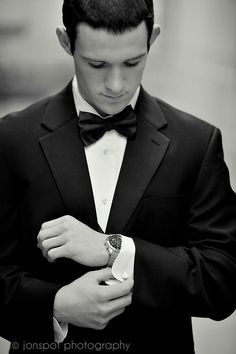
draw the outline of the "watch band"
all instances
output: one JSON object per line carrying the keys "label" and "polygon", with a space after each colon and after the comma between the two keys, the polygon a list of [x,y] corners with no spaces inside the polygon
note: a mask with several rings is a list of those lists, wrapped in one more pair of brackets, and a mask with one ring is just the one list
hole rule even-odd
{"label": "watch band", "polygon": [[114,262],[118,255],[120,251],[122,242],[122,235],[118,234],[112,234],[108,236],[105,241],[105,246],[109,254],[109,258],[108,260],[107,267],[112,267]]}

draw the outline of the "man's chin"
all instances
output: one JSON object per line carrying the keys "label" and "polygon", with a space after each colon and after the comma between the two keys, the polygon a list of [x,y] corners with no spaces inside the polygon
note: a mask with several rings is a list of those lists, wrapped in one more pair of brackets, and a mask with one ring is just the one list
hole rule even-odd
{"label": "man's chin", "polygon": [[119,113],[128,105],[120,105],[118,106],[119,105],[111,107],[109,106],[105,106],[97,108],[97,111],[100,115],[105,116],[110,115],[114,115]]}
{"label": "man's chin", "polygon": [[129,102],[124,101],[122,102],[102,105],[103,106],[99,107],[99,113],[103,115],[114,115],[119,113],[123,110],[124,110],[126,106],[127,106]]}

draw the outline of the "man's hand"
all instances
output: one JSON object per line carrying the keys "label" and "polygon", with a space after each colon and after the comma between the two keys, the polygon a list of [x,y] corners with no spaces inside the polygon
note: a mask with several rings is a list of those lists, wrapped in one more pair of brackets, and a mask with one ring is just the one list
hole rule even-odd
{"label": "man's hand", "polygon": [[56,294],[54,304],[54,316],[58,321],[72,324],[79,327],[84,327],[99,330],[104,329],[111,319],[123,313],[126,307],[132,303],[132,295],[133,279],[128,279],[121,283],[113,285],[99,285],[112,277],[111,268],[106,268],[98,271],[91,271],[68,285],[61,288]]}
{"label": "man's hand", "polygon": [[49,262],[53,262],[57,259],[63,257],[69,258],[81,264],[88,266],[93,266],[98,267],[107,265],[109,255],[104,245],[107,235],[95,231],[71,216],[64,216],[60,218],[42,224],[38,237],[38,246],[42,251],[44,256],[47,258]]}

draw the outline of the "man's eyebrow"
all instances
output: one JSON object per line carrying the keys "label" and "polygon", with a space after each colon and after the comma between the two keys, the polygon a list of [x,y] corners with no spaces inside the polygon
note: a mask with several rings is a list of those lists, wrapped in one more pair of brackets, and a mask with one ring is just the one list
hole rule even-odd
{"label": "man's eyebrow", "polygon": [[[84,56],[82,56],[82,58],[88,61],[94,62],[97,63],[105,63],[105,61],[103,60],[96,59]],[[144,52],[146,53],[143,53],[135,57],[130,58],[125,60],[124,62],[133,61],[131,60],[136,60],[140,59],[146,55],[148,53]]]}
{"label": "man's eyebrow", "polygon": [[82,56],[82,58],[88,61],[96,62],[100,63],[104,63],[105,61],[104,60],[100,60],[91,58],[84,56]]}
{"label": "man's eyebrow", "polygon": [[141,59],[143,57],[148,53],[145,53],[147,52],[143,53],[135,57],[130,58],[125,61],[127,62],[128,61]]}

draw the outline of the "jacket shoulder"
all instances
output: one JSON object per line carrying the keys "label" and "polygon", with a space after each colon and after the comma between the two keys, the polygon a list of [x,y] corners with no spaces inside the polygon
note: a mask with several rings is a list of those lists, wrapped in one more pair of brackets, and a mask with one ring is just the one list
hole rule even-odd
{"label": "jacket shoulder", "polygon": [[0,119],[0,148],[3,152],[4,150],[8,151],[14,147],[14,149],[23,144],[27,144],[33,137],[37,137],[41,135],[42,131],[41,121],[45,111],[51,99],[51,96],[34,103],[26,108],[20,111],[11,112],[5,116]]}
{"label": "jacket shoulder", "polygon": [[212,124],[192,114],[185,111],[181,110],[162,100],[156,97],[154,97],[164,115],[167,120],[168,124],[171,128],[176,128],[178,125],[178,130],[182,129],[182,133],[184,134],[190,133],[194,133],[193,136],[198,135],[204,136],[209,134],[212,135],[214,131],[218,128]]}
{"label": "jacket shoulder", "polygon": [[169,138],[171,142],[170,151],[179,153],[179,159],[188,159],[188,164],[191,165],[191,161],[198,161],[199,167],[202,162],[209,148],[213,142],[217,149],[222,149],[222,137],[219,129],[210,123],[191,114],[181,110],[157,98],[155,98],[161,110],[165,117],[167,124],[162,131],[163,134]]}
{"label": "jacket shoulder", "polygon": [[25,120],[27,121],[28,119],[33,120],[40,116],[45,110],[46,109],[49,102],[53,96],[50,96],[35,102],[23,109],[18,111],[11,112],[4,116],[0,119],[0,129],[2,129],[2,126],[9,125],[7,124],[12,125],[16,124]]}

